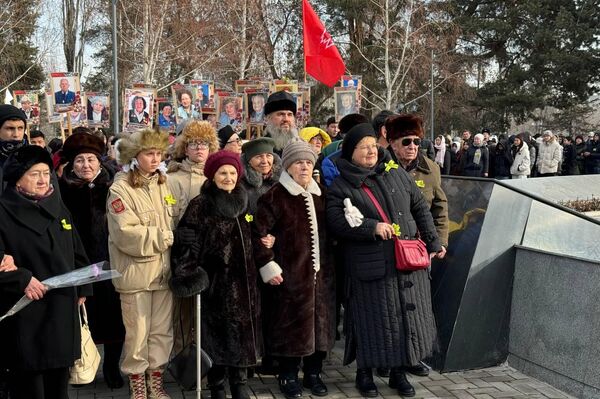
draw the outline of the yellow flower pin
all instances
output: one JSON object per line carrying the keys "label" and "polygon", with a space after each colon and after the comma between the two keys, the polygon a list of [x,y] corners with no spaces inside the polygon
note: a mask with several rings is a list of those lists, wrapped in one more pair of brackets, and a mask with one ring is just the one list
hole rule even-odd
{"label": "yellow flower pin", "polygon": [[398,224],[394,223],[393,222],[392,227],[394,231],[394,235],[399,236],[400,236],[401,232],[400,227]]}
{"label": "yellow flower pin", "polygon": [[245,217],[245,219],[248,223],[253,222],[253,215],[249,214],[246,214]]}
{"label": "yellow flower pin", "polygon": [[385,164],[385,172],[389,172],[392,169],[398,169],[399,165],[392,160],[391,160],[386,163]]}
{"label": "yellow flower pin", "polygon": [[67,222],[66,219],[62,219],[61,222],[61,223],[63,230],[72,230],[72,225]]}
{"label": "yellow flower pin", "polygon": [[164,197],[164,198],[167,205],[174,205],[178,202],[177,201],[173,196],[174,195],[170,194]]}
{"label": "yellow flower pin", "polygon": [[424,188],[425,186],[425,184],[423,180],[419,180],[415,181],[416,185],[420,188]]}

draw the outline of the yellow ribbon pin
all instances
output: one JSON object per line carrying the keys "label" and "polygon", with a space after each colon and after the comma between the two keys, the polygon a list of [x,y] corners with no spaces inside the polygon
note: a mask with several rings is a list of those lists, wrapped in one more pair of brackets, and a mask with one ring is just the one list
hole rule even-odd
{"label": "yellow ribbon pin", "polygon": [[72,230],[72,225],[67,222],[66,219],[62,219],[61,222],[61,223],[63,230]]}
{"label": "yellow ribbon pin", "polygon": [[248,223],[253,222],[253,215],[249,214],[246,214],[245,217],[245,219]]}
{"label": "yellow ribbon pin", "polygon": [[174,205],[178,202],[177,201],[173,196],[174,195],[170,194],[164,197],[164,198],[167,205]]}
{"label": "yellow ribbon pin", "polygon": [[391,160],[386,163],[385,164],[385,172],[389,172],[392,169],[398,169],[399,165],[392,160]]}
{"label": "yellow ribbon pin", "polygon": [[420,188],[424,188],[425,186],[425,184],[423,180],[419,180],[415,181],[416,185]]}
{"label": "yellow ribbon pin", "polygon": [[392,227],[394,231],[394,235],[396,236],[400,236],[401,232],[400,227],[398,224],[394,223],[393,222]]}

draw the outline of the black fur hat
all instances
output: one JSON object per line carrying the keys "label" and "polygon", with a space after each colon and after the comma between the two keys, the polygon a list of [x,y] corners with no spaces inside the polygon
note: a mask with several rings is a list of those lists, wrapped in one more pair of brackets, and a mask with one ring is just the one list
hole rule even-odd
{"label": "black fur hat", "polygon": [[53,168],[52,160],[48,151],[41,147],[33,145],[28,145],[20,148],[10,154],[3,167],[3,176],[5,181],[10,185],[14,186],[19,179],[33,166],[39,163],[44,163],[48,165],[51,171]]}

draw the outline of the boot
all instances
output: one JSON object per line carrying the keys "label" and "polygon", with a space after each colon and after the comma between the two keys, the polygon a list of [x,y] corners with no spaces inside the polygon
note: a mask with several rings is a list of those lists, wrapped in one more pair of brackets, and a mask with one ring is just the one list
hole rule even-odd
{"label": "boot", "polygon": [[217,385],[209,385],[210,390],[211,394],[211,399],[226,399],[226,395],[225,388],[223,384],[219,384]]}
{"label": "boot", "polygon": [[146,383],[145,378],[143,374],[131,374],[128,376],[130,389],[131,394],[130,399],[147,399],[147,394]]}
{"label": "boot", "polygon": [[232,399],[248,399],[250,398],[247,387],[247,368],[230,367],[228,368],[229,376],[229,382]]}
{"label": "boot", "polygon": [[420,376],[428,376],[430,371],[428,367],[423,363],[419,362],[416,366],[405,367],[405,371],[413,375]]}
{"label": "boot", "polygon": [[327,396],[328,392],[327,388],[322,379],[320,374],[305,374],[303,380],[303,387],[310,389],[312,394],[316,396]]}
{"label": "boot", "polygon": [[148,399],[171,399],[164,388],[163,377],[162,369],[157,369],[155,370],[147,370],[147,376],[148,380],[147,384],[148,386]]}
{"label": "boot", "polygon": [[356,377],[355,381],[356,387],[359,391],[364,397],[378,397],[378,391],[373,379],[372,368],[358,368],[356,373]]}
{"label": "boot", "polygon": [[234,384],[230,384],[231,394],[232,399],[250,399],[250,396],[248,392],[247,385],[244,383],[236,383]]}
{"label": "boot", "polygon": [[390,388],[397,389],[399,396],[410,397],[415,396],[415,390],[413,386],[408,381],[404,372],[402,368],[396,367],[391,369],[389,383]]}

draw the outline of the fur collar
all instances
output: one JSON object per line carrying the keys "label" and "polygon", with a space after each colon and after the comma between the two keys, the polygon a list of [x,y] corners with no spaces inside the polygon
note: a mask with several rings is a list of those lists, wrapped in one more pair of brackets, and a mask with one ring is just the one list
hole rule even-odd
{"label": "fur collar", "polygon": [[[243,178],[251,187],[258,188],[262,186],[264,182],[262,175],[251,167],[245,157],[245,154],[241,154],[241,161],[244,166],[244,173]],[[273,181],[275,182],[279,181],[282,170],[282,163],[281,159],[277,154],[273,154],[274,156],[272,170],[272,174],[267,180]]]}
{"label": "fur collar", "polygon": [[293,179],[286,171],[282,171],[279,182],[291,195],[295,196],[299,195],[303,193],[309,193],[317,196],[321,196],[321,191],[317,183],[312,178],[306,190],[293,180]]}
{"label": "fur collar", "polygon": [[202,186],[201,195],[206,200],[206,213],[227,218],[236,218],[246,212],[248,203],[248,197],[244,188],[239,184],[237,184],[234,190],[230,193],[220,189],[212,181],[208,181]]}

